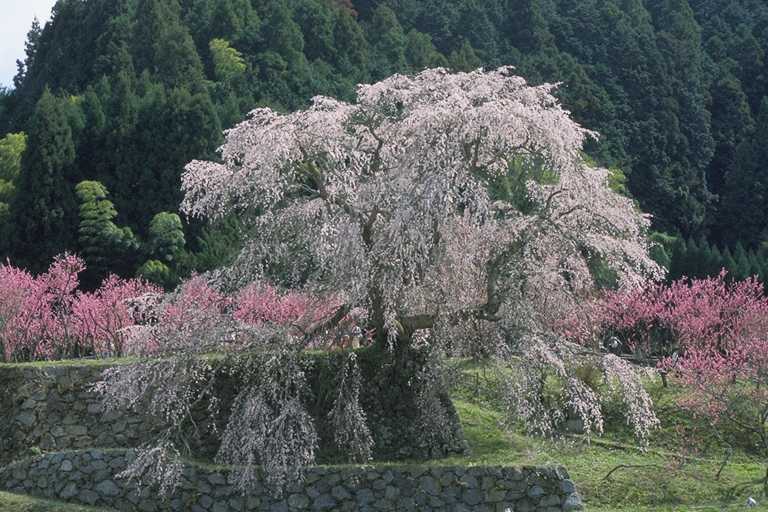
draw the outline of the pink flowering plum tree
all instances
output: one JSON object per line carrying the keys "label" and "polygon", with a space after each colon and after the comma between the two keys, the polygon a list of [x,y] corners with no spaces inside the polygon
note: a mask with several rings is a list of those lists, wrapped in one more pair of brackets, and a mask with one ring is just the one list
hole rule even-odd
{"label": "pink flowering plum tree", "polygon": [[[730,455],[737,446],[747,449],[765,462],[768,455],[768,338],[764,332],[757,335],[741,335],[736,342],[723,343],[711,337],[689,345],[682,356],[666,358],[660,366],[675,378],[676,385],[682,386],[684,392],[678,402],[681,407],[704,421],[708,430],[729,449],[720,471],[728,463]],[[768,463],[762,482],[764,495],[768,496]]]}
{"label": "pink flowering plum tree", "polygon": [[[738,445],[760,455],[764,460],[768,453],[768,301],[762,283],[754,278],[731,282],[724,271],[715,277],[689,280],[683,279],[668,285],[657,283],[641,288],[607,293],[595,301],[586,303],[560,326],[564,335],[583,345],[597,345],[615,337],[619,343],[618,349],[630,350],[656,358],[660,370],[680,392],[679,406],[703,420],[706,430],[728,447],[734,448]],[[768,486],[768,471],[764,483]]]}
{"label": "pink flowering plum tree", "polygon": [[[553,85],[530,86],[509,68],[458,74],[435,68],[412,76],[396,75],[375,84],[359,86],[354,104],[317,96],[306,110],[285,114],[264,108],[252,111],[247,120],[227,131],[218,162],[192,161],[182,177],[184,213],[192,217],[213,220],[235,213],[251,222],[245,247],[233,265],[212,277],[219,286],[238,288],[254,281],[282,280],[315,297],[332,297],[322,314],[281,325],[266,321],[235,333],[228,348],[244,348],[258,364],[250,364],[223,437],[220,460],[243,468],[240,483],[245,490],[254,480],[254,464],[262,464],[277,484],[298,476],[300,467],[313,462],[318,434],[306,408],[306,376],[296,354],[357,310],[374,338],[375,348],[392,360],[394,371],[405,366],[417,340],[435,353],[443,349],[466,351],[481,343],[499,364],[516,368],[507,386],[511,416],[532,431],[550,434],[563,422],[568,411],[579,415],[588,430],[600,431],[602,423],[598,393],[578,379],[575,368],[586,351],[558,335],[552,326],[594,285],[588,262],[597,257],[614,270],[622,286],[632,287],[663,272],[648,256],[647,219],[629,199],[610,190],[607,170],[584,165],[580,148],[587,137],[597,136],[574,122],[552,94]],[[157,371],[158,365],[172,365],[168,358],[108,374],[102,386],[115,404],[138,400],[141,393],[125,383],[139,381],[162,391],[165,410],[177,409],[194,379],[179,382],[186,372]],[[338,377],[350,390],[340,392],[330,414],[339,419],[337,440],[359,460],[368,458],[372,441],[359,401],[360,375],[351,358]],[[594,363],[600,365],[611,388],[625,395],[629,419],[642,439],[656,422],[649,399],[630,367],[618,358],[595,356]],[[417,398],[425,435],[439,438],[440,418],[448,413],[437,392],[441,379],[433,367],[423,369]],[[559,379],[563,393],[554,402],[544,391],[545,380]],[[197,338],[173,351],[180,360],[206,342]],[[138,458],[154,474],[164,474],[155,466],[168,457]],[[170,435],[160,445],[171,446]]]}
{"label": "pink flowering plum tree", "polygon": [[64,254],[55,258],[48,270],[36,277],[9,264],[0,266],[0,343],[5,360],[26,361],[40,359],[57,359],[90,356],[119,356],[125,353],[126,329],[134,324],[127,303],[131,299],[159,290],[139,280],[126,280],[110,275],[97,290],[90,292],[79,291],[79,275],[85,268],[84,260],[72,255]]}
{"label": "pink flowering plum tree", "polygon": [[768,336],[768,299],[765,295],[763,284],[755,278],[731,282],[723,272],[715,277],[689,280],[681,279],[671,284],[651,283],[644,287],[607,292],[596,300],[583,303],[559,324],[560,331],[567,337],[584,345],[604,345],[611,337],[618,343],[617,350],[629,351],[658,359],[669,356],[676,352],[683,355],[695,349],[717,350],[722,353],[751,340]]}

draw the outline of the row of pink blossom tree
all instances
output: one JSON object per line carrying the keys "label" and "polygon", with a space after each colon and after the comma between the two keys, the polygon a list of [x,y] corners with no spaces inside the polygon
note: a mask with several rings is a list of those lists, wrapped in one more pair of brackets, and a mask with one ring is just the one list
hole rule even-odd
{"label": "row of pink blossom tree", "polygon": [[46,273],[36,276],[7,264],[0,266],[0,339],[4,359],[8,361],[19,361],[102,355],[120,355],[124,352],[122,330],[133,322],[126,301],[145,294],[160,292],[153,286],[136,279],[123,280],[110,275],[95,292],[80,292],[78,276],[85,268],[83,260],[73,255],[64,254],[55,259]]}
{"label": "row of pink blossom tree", "polygon": [[[668,285],[653,283],[644,288],[612,292],[582,307],[560,327],[567,337],[582,344],[616,351],[631,350],[647,359],[655,360],[662,375],[671,377],[682,390],[678,404],[695,416],[704,419],[708,429],[724,444],[731,447],[746,441],[748,448],[764,458],[768,456],[768,301],[762,284],[755,278],[732,283],[723,271],[719,276],[705,279],[680,280]],[[768,495],[768,467],[764,484]]]}
{"label": "row of pink blossom tree", "polygon": [[645,358],[663,359],[676,353],[680,356],[688,356],[694,349],[726,354],[753,340],[768,337],[768,299],[765,295],[762,283],[755,278],[732,283],[723,271],[718,277],[690,280],[682,279],[669,285],[651,282],[645,287],[609,292],[598,299],[576,308],[571,316],[560,325],[560,330],[570,339],[586,346],[610,348],[616,351],[632,352]]}
{"label": "row of pink blossom tree", "polygon": [[[117,357],[129,354],[149,355],[160,350],[152,336],[135,336],[138,325],[159,322],[182,333],[186,326],[226,315],[236,322],[251,326],[266,323],[292,326],[297,330],[319,320],[334,306],[333,302],[298,292],[281,293],[273,286],[263,283],[252,283],[232,295],[226,295],[213,288],[201,277],[192,277],[173,294],[164,295],[158,287],[138,279],[123,279],[113,275],[105,279],[99,288],[91,292],[80,290],[79,275],[86,269],[83,260],[77,256],[66,254],[56,257],[47,272],[37,276],[8,264],[0,265],[0,347],[5,361],[47,360],[88,357]],[[349,328],[354,322],[353,316],[347,316],[345,324]],[[160,318],[145,315],[148,309],[157,310],[151,314]]]}

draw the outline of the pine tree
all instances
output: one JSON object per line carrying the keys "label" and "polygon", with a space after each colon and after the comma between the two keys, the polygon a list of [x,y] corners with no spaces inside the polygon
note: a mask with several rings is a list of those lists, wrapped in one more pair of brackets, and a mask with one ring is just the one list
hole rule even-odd
{"label": "pine tree", "polygon": [[21,168],[21,161],[27,145],[27,135],[23,132],[18,133],[10,133],[0,139],[0,254],[6,254],[11,237],[11,226],[9,222],[10,212],[10,206],[15,196],[16,184]]}
{"label": "pine tree", "polygon": [[201,85],[203,78],[202,64],[188,29],[182,24],[179,3],[175,0],[139,0],[133,41],[136,68],[140,71],[147,70],[169,86],[188,84]]}
{"label": "pine tree", "polygon": [[765,168],[768,157],[768,119],[768,96],[762,102],[756,125],[756,130],[750,139],[745,141],[739,146],[737,154],[737,166],[726,176],[720,214],[720,233],[723,238],[732,243],[737,241],[752,245],[758,244],[766,238],[766,228],[768,209],[768,175]]}
{"label": "pine tree", "polygon": [[669,270],[667,274],[667,282],[672,282],[686,276],[686,250],[687,252],[686,241],[680,237],[675,237],[673,242],[670,247],[670,259]]}
{"label": "pine tree", "polygon": [[267,50],[257,55],[259,68],[260,92],[263,99],[287,108],[298,106],[301,98],[308,94],[308,88],[311,74],[309,65],[304,54],[304,39],[300,28],[292,18],[292,14],[286,3],[278,0],[269,0],[265,18],[261,26],[260,37],[267,45]]}
{"label": "pine tree", "polygon": [[18,72],[13,79],[14,88],[18,89],[23,86],[28,71],[33,64],[37,51],[40,38],[42,34],[42,29],[37,16],[33,20],[31,28],[28,32],[25,44],[25,53],[26,57],[24,61],[16,60]]}
{"label": "pine tree", "polygon": [[695,278],[699,277],[703,274],[702,270],[703,262],[702,253],[698,243],[692,238],[687,241],[686,246],[684,276],[691,278]]}
{"label": "pine tree", "polygon": [[738,272],[736,260],[734,258],[730,248],[726,247],[723,251],[723,267],[727,270],[729,279],[733,280]]}
{"label": "pine tree", "polygon": [[496,26],[489,17],[490,10],[485,4],[472,2],[461,6],[457,32],[454,37],[464,37],[478,53],[486,67],[495,67],[501,64],[499,46],[500,41]]}
{"label": "pine tree", "polygon": [[445,67],[449,64],[444,56],[437,51],[433,44],[430,36],[413,29],[407,34],[407,45],[405,53],[408,64],[413,71],[417,72],[427,68],[441,67]]}
{"label": "pine tree", "polygon": [[350,82],[353,87],[356,83],[369,82],[369,44],[359,23],[354,20],[347,10],[338,9],[335,14],[334,39],[335,57],[332,63],[338,71],[340,76]]}
{"label": "pine tree", "polygon": [[509,5],[508,19],[506,29],[506,34],[512,45],[519,50],[526,52],[534,52],[539,51],[552,44],[552,36],[548,29],[542,5],[540,0],[520,0]]}
{"label": "pine tree", "polygon": [[469,71],[474,70],[482,66],[482,62],[471,45],[467,40],[464,40],[459,49],[451,53],[449,60],[451,69],[455,71]]}
{"label": "pine tree", "polygon": [[108,11],[108,16],[103,30],[96,39],[97,56],[94,62],[94,75],[99,77],[112,76],[129,68],[133,74],[133,66],[132,57],[129,49],[132,37],[132,28],[128,0],[110,0],[102,3]]}
{"label": "pine tree", "polygon": [[743,280],[752,275],[752,267],[746,250],[741,242],[738,242],[735,246],[733,257],[735,261],[734,278],[737,280]]}
{"label": "pine tree", "polygon": [[74,234],[77,224],[76,202],[72,185],[68,179],[75,156],[75,148],[70,127],[67,121],[65,101],[52,95],[50,90],[46,89],[37,104],[29,129],[27,150],[24,154],[16,192],[11,208],[11,219],[14,243],[11,252],[17,263],[25,265],[35,271],[43,270],[53,256],[72,248],[76,238]]}
{"label": "pine tree", "polygon": [[295,16],[296,22],[302,32],[304,41],[304,53],[310,62],[320,58],[329,64],[334,61],[337,50],[334,38],[334,10],[328,9],[327,5],[318,0],[304,0],[297,5]]}
{"label": "pine tree", "polygon": [[727,74],[714,82],[710,90],[712,101],[710,109],[712,117],[712,129],[715,142],[715,152],[707,170],[707,182],[712,193],[719,195],[724,191],[725,180],[727,176],[737,172],[737,147],[749,136],[754,124],[746,95],[743,91],[739,80],[731,74]]}
{"label": "pine tree", "polygon": [[723,256],[718,247],[715,245],[712,246],[710,255],[708,259],[707,270],[707,276],[717,276],[724,267],[724,261]]}
{"label": "pine tree", "polygon": [[667,269],[669,275],[672,271],[672,265],[679,239],[664,233],[658,232],[653,232],[649,234],[649,239],[652,244],[649,253],[656,263]]}

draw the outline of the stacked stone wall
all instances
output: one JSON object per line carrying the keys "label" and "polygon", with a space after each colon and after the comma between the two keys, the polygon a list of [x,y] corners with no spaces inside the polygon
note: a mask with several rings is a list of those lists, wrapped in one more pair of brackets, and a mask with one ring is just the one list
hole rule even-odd
{"label": "stacked stone wall", "polygon": [[184,468],[182,482],[176,493],[163,500],[150,490],[140,493],[135,485],[114,476],[126,467],[134,455],[132,450],[89,450],[77,452],[48,454],[17,462],[0,470],[0,488],[8,491],[90,505],[111,507],[121,511],[159,512],[164,511],[221,512],[262,511],[269,512],[316,511],[553,512],[583,510],[573,483],[564,468],[458,467],[423,466],[405,467],[337,466],[309,468],[304,483],[289,488],[280,498],[264,486],[258,485],[246,497],[238,491],[228,470],[189,465]]}
{"label": "stacked stone wall", "polygon": [[[0,408],[0,466],[34,453],[89,448],[134,448],[150,440],[159,426],[155,418],[139,411],[112,411],[106,414],[102,413],[101,400],[91,389],[110,365],[97,362],[75,363],[44,365],[0,365]],[[442,397],[450,424],[446,428],[447,435],[435,445],[426,444],[420,435],[420,425],[414,390],[409,384],[424,362],[419,353],[415,353],[405,368],[390,369],[374,351],[366,350],[358,352],[364,383],[360,402],[366,412],[374,440],[374,459],[387,461],[438,458],[466,452],[466,445],[457,415],[448,397]],[[337,396],[332,389],[339,366],[346,356],[342,353],[307,355],[307,375],[314,394],[321,398],[310,403],[318,430],[323,464],[338,462],[343,459],[335,450],[332,427],[326,416],[332,405],[327,399]],[[211,432],[221,432],[228,416],[228,407],[240,385],[222,371],[217,374],[216,395],[223,407],[218,417],[213,418],[204,403],[195,410],[196,434],[189,439],[195,458],[209,460],[216,454],[221,439]]]}
{"label": "stacked stone wall", "polygon": [[37,367],[29,365],[0,366],[0,387],[4,392],[0,394],[0,466],[36,452],[61,451],[94,447],[115,448],[138,447],[157,426],[150,416],[117,412],[103,413],[100,398],[90,390],[91,385],[99,380],[101,373],[106,367],[98,365]]}

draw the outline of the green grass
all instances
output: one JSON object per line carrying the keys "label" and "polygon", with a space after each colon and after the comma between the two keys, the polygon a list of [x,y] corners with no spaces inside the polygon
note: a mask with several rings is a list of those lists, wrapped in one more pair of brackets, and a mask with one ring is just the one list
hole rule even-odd
{"label": "green grass", "polygon": [[[762,465],[756,463],[738,462],[727,465],[719,480],[714,479],[720,464],[715,460],[697,460],[681,464],[679,459],[671,454],[639,450],[632,446],[596,440],[590,443],[578,438],[555,442],[545,441],[507,432],[500,426],[502,418],[500,413],[484,406],[458,400],[455,404],[473,453],[469,458],[458,457],[440,462],[444,463],[476,465],[561,465],[566,467],[585,501],[588,510],[605,511],[655,511],[744,510],[747,497],[753,496],[761,502],[767,502],[762,496],[762,484],[755,483],[765,473]],[[608,481],[605,476],[619,465],[635,466],[617,470]],[[765,506],[756,510],[768,510]]]}
{"label": "green grass", "polygon": [[[646,512],[724,511],[747,510],[746,499],[753,496],[762,506],[749,510],[768,511],[768,498],[763,496],[762,480],[766,467],[743,451],[737,452],[717,480],[716,476],[722,460],[723,449],[715,442],[703,443],[693,451],[688,435],[692,432],[705,432],[704,423],[684,413],[675,403],[680,393],[676,387],[663,388],[657,383],[648,383],[661,423],[646,451],[635,445],[630,431],[616,410],[607,409],[606,435],[589,441],[576,435],[560,441],[547,441],[504,429],[500,402],[494,390],[498,376],[463,360],[456,365],[460,373],[453,390],[454,402],[473,453],[469,458],[455,457],[438,463],[478,465],[561,465],[567,468],[585,502],[587,511]],[[608,478],[610,471],[620,466],[628,466],[617,470]],[[685,450],[687,457],[679,456]]]}
{"label": "green grass", "polygon": [[613,506],[596,506],[588,506],[586,510],[589,512],[728,512],[745,511],[749,510],[754,511],[765,511],[766,507],[750,508],[748,509],[745,504],[724,505],[707,505],[685,506],[671,506],[649,507],[637,507],[633,506],[625,508],[617,508]]}
{"label": "green grass", "polygon": [[135,358],[125,357],[121,358],[89,358],[61,360],[25,362],[14,362],[8,363],[4,362],[0,362],[0,370],[4,368],[16,368],[20,369],[29,368],[38,369],[60,367],[109,367],[123,364],[127,364],[139,360]]}
{"label": "green grass", "polygon": [[26,496],[22,496],[8,493],[0,492],[0,511],[5,512],[109,512],[110,509],[88,507],[84,506],[67,504],[61,502],[39,499]]}

